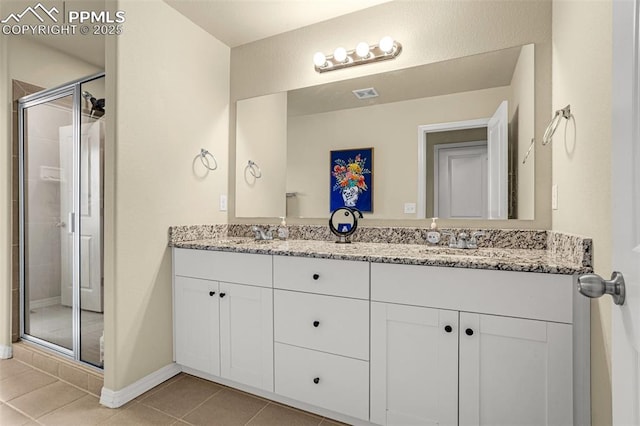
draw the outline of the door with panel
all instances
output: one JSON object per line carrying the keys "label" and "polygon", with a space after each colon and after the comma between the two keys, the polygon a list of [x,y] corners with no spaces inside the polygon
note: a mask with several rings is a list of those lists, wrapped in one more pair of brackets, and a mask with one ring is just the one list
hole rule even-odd
{"label": "door with panel", "polygon": [[177,363],[216,376],[220,376],[220,356],[218,282],[180,276],[175,276],[174,289],[175,358]]}
{"label": "door with panel", "polygon": [[273,292],[272,288],[243,285],[224,282],[220,282],[219,301],[220,305],[220,346],[221,376],[237,382],[272,392],[274,388],[273,359]]}
{"label": "door with panel", "polygon": [[371,422],[383,425],[457,425],[458,419],[458,311],[453,311],[375,302],[371,302]]}
{"label": "door with panel", "polygon": [[459,425],[566,425],[573,424],[572,361],[572,328],[569,324],[460,312],[459,381],[460,385],[459,402]]}

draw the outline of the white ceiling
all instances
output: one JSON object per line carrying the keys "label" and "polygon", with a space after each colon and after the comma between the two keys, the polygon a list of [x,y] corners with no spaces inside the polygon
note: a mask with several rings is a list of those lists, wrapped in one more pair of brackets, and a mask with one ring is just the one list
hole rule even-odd
{"label": "white ceiling", "polygon": [[[169,5],[209,33],[230,47],[234,47],[296,29],[390,1],[390,0],[175,0],[163,0]],[[33,36],[33,40],[102,68],[105,66],[105,54],[104,37],[66,36],[61,35],[53,37]],[[79,10],[104,10],[104,0],[66,0],[67,7]],[[2,0],[6,5],[2,9],[20,12],[30,0]]]}
{"label": "white ceiling", "polygon": [[[398,70],[298,89],[288,92],[288,112],[290,116],[313,114],[339,110],[450,94],[506,86],[510,85],[521,47],[516,47]],[[375,87],[380,97],[359,100],[353,95],[352,90]]]}
{"label": "white ceiling", "polygon": [[163,0],[168,4],[196,24],[230,47],[234,47],[300,28],[387,2],[392,0],[209,0]]}

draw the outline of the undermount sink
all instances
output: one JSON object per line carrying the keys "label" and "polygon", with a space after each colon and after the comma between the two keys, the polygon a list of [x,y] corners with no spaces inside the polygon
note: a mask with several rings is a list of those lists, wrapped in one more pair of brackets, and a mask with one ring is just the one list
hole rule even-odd
{"label": "undermount sink", "polygon": [[228,239],[216,240],[216,243],[220,245],[236,245],[245,244],[251,241],[254,241],[247,238],[240,238],[236,239]]}
{"label": "undermount sink", "polygon": [[244,237],[239,237],[237,238],[217,240],[216,239],[216,243],[220,245],[232,245],[255,244],[267,244],[279,241],[274,239],[268,240],[255,240],[254,238]]}
{"label": "undermount sink", "polygon": [[482,249],[462,249],[449,247],[438,246],[434,247],[427,247],[422,250],[422,253],[427,254],[448,256],[469,257],[493,257],[492,250]]}

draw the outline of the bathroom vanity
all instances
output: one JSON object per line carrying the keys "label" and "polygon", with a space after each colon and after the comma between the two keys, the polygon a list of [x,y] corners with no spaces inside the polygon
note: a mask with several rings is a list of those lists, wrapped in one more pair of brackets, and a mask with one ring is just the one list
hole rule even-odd
{"label": "bathroom vanity", "polygon": [[365,242],[341,245],[328,241],[301,240],[258,242],[248,238],[215,235],[205,239],[173,241],[175,360],[185,372],[352,424],[404,425],[409,424],[465,425],[470,424],[590,424],[589,363],[589,301],[575,291],[572,274],[590,271],[590,263],[565,254],[581,250],[522,249],[494,247],[468,251],[414,244],[385,244]]}

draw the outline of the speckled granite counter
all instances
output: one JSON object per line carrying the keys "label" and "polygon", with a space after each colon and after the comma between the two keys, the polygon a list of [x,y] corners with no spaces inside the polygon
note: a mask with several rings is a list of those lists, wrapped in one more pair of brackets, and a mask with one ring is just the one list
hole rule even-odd
{"label": "speckled granite counter", "polygon": [[[398,241],[396,233],[422,236],[422,228],[358,228],[362,240],[364,235],[384,235],[386,238],[371,238],[375,241],[356,241],[351,244],[335,244],[331,236],[326,240],[304,239],[257,241],[246,235],[245,225],[210,225],[205,227],[172,227],[169,232],[169,245],[173,247],[246,253],[367,261],[372,262],[482,269],[564,274],[592,272],[591,257],[591,240],[575,236],[546,231],[498,230],[488,230],[488,239],[477,249],[461,249],[449,248],[445,245],[431,246],[424,244],[422,238],[402,238]],[[305,236],[304,230],[292,228],[292,235]],[[228,229],[240,226],[244,229]]]}

